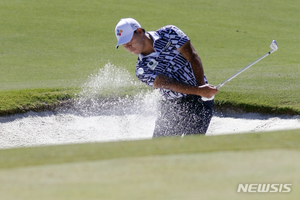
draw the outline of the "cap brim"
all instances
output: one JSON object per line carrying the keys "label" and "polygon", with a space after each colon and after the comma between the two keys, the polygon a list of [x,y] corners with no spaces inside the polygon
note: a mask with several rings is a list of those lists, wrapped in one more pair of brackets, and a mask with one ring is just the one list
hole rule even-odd
{"label": "cap brim", "polygon": [[117,46],[116,44],[116,49],[118,49],[119,45],[125,44],[131,41],[131,40],[133,36],[133,32],[125,36],[121,37],[120,38],[118,41]]}

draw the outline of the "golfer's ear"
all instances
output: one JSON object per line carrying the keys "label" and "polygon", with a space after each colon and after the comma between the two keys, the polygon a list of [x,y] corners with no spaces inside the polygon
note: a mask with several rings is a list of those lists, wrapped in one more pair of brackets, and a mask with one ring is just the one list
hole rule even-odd
{"label": "golfer's ear", "polygon": [[140,28],[136,29],[136,32],[139,34],[143,34],[144,33],[142,29],[143,28]]}

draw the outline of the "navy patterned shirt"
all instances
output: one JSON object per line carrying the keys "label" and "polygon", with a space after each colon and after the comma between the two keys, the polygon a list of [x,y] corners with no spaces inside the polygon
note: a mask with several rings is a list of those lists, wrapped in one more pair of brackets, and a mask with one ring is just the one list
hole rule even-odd
{"label": "navy patterned shirt", "polygon": [[[143,82],[152,87],[155,79],[159,74],[167,76],[176,80],[182,82],[195,86],[197,85],[196,79],[193,72],[191,64],[181,55],[177,49],[190,40],[180,29],[172,25],[167,26],[163,27],[156,31],[146,32],[151,35],[151,36],[154,41],[153,46],[156,51],[146,56],[140,54],[136,64],[136,75],[139,80]],[[163,89],[159,88],[160,92],[165,99],[174,99],[182,97],[186,95],[181,93],[175,92],[167,89]],[[204,77],[206,84],[207,82],[206,77]]]}

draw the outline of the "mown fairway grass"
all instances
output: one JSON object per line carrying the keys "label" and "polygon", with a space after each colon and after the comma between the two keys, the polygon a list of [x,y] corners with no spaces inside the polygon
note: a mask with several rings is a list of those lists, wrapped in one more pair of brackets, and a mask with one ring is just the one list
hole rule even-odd
{"label": "mown fairway grass", "polygon": [[[85,199],[162,199],[166,200],[181,199],[259,199],[297,199],[300,194],[300,164],[299,160],[300,152],[300,130],[289,131],[248,134],[243,134],[216,136],[195,136],[180,138],[162,138],[150,140],[71,145],[12,149],[0,150],[0,189],[1,199]],[[287,183],[292,184],[292,193],[237,193],[238,183]]]}
{"label": "mown fairway grass", "polygon": [[[296,45],[300,43],[299,32],[299,16],[300,2],[293,0],[282,1],[278,0],[224,1],[200,1],[196,0],[182,1],[177,0],[157,1],[136,1],[95,0],[83,1],[78,0],[50,1],[41,1],[35,0],[21,1],[1,0],[0,5],[0,24],[1,28],[0,37],[0,91],[13,91],[22,89],[79,87],[87,78],[89,74],[95,73],[108,62],[126,69],[134,76],[134,68],[137,56],[128,54],[122,47],[118,50],[115,49],[116,39],[114,35],[114,27],[121,17],[135,17],[146,30],[155,30],[160,27],[169,24],[174,24],[181,28],[190,38],[202,59],[207,77],[212,84],[217,85],[270,50],[269,45],[272,39],[277,39],[279,50],[263,60],[223,87],[216,97],[217,105],[238,106],[257,111],[273,111],[279,108],[285,108],[277,113],[289,112],[293,114],[300,114],[299,91],[300,79],[299,52]],[[17,97],[7,96],[0,95],[1,101],[9,101]],[[20,98],[18,107],[22,107],[22,98]]]}

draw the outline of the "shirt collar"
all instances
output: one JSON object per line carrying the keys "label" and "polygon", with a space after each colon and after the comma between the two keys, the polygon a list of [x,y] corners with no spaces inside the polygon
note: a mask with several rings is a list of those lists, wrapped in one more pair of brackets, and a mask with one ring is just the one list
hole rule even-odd
{"label": "shirt collar", "polygon": [[139,58],[141,61],[144,57],[151,56],[155,56],[157,53],[155,46],[155,42],[159,39],[160,39],[160,35],[155,31],[148,31],[150,32],[146,32],[152,37],[153,41],[153,46],[155,50],[156,51],[152,53],[146,56],[145,56],[141,54],[139,54]]}
{"label": "shirt collar", "polygon": [[152,38],[154,40],[154,44],[160,37],[159,34],[155,31],[151,31],[147,32]]}

